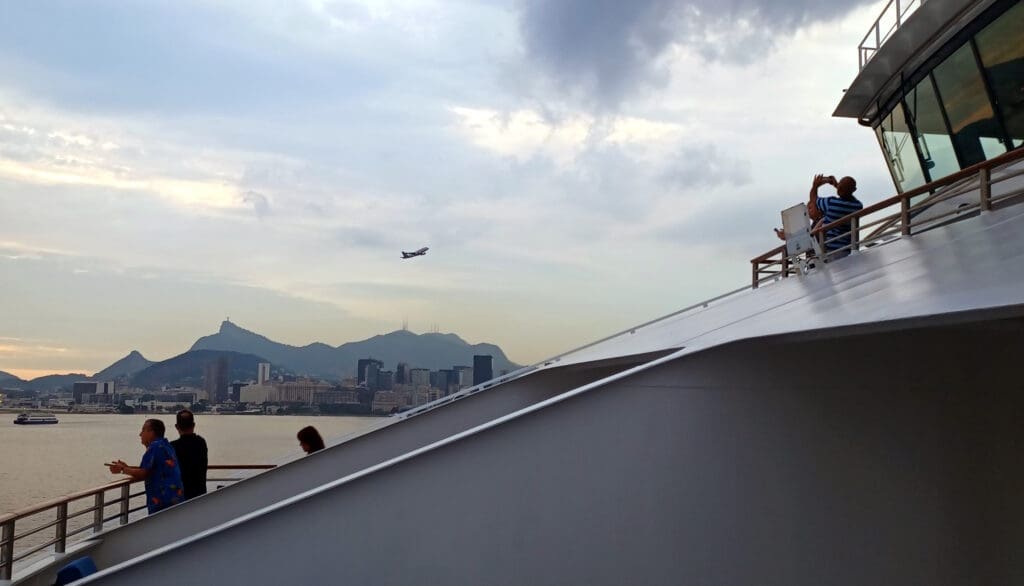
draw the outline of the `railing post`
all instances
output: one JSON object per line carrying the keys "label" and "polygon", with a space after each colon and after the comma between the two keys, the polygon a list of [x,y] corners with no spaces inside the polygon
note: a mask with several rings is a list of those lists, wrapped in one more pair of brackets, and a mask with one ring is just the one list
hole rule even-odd
{"label": "railing post", "polygon": [[859,217],[855,217],[850,219],[850,234],[851,238],[850,243],[850,254],[859,250],[859,244],[860,240],[859,235]]}
{"label": "railing post", "polygon": [[129,506],[131,483],[126,483],[121,486],[121,496],[120,509],[119,524],[123,525],[128,523],[129,517]]}
{"label": "railing post", "polygon": [[95,508],[93,518],[93,533],[99,533],[103,527],[104,505],[104,491],[101,491],[95,494]]}
{"label": "railing post", "polygon": [[789,258],[785,251],[782,254],[781,264],[782,278],[788,278],[789,274]]}
{"label": "railing post", "polygon": [[57,506],[57,522],[55,536],[55,542],[54,549],[55,553],[60,554],[65,552],[67,537],[68,502],[64,501]]}
{"label": "railing post", "polygon": [[910,235],[909,214],[909,199],[904,197],[900,201],[901,208],[900,213],[900,227],[901,235]]}
{"label": "railing post", "polygon": [[11,519],[3,524],[0,528],[0,580],[10,580],[13,572],[14,540],[15,520]]}
{"label": "railing post", "polygon": [[758,288],[759,284],[759,270],[758,272],[759,264],[756,260],[750,264],[752,264],[752,288],[754,289]]}
{"label": "railing post", "polygon": [[897,28],[902,25],[901,18],[901,13],[900,0],[895,0],[896,14],[896,22]]}
{"label": "railing post", "polygon": [[983,168],[979,170],[980,203],[980,210],[983,212],[991,211],[992,207],[991,196],[991,180],[990,170],[987,168]]}

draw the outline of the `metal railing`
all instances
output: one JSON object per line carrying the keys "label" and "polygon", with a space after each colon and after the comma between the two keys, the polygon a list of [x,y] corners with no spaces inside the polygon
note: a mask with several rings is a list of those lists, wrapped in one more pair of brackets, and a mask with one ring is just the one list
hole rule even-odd
{"label": "metal railing", "polygon": [[[128,524],[131,514],[147,509],[144,499],[135,501],[143,503],[132,508],[132,500],[145,494],[144,490],[132,492],[132,485],[139,482],[126,478],[97,487],[91,488],[53,499],[8,514],[0,515],[0,581],[11,580],[15,565],[51,547],[54,554],[64,554],[68,545],[83,540],[89,535],[101,532],[106,524],[116,520],[118,525]],[[270,465],[209,465],[208,470],[235,470],[258,471],[276,467]],[[207,482],[235,482],[243,478],[237,477],[207,478]],[[39,540],[41,533],[53,529],[52,538]],[[26,545],[18,549],[19,541]],[[112,511],[107,511],[112,507],[117,507]]]}
{"label": "metal railing", "polygon": [[863,69],[867,63],[894,32],[903,25],[909,15],[923,4],[926,0],[890,0],[858,46],[858,52],[859,70]]}
{"label": "metal railing", "polygon": [[[971,212],[986,212],[998,207],[1020,202],[1024,197],[1024,180],[1017,181],[1015,186],[1005,182],[1024,176],[1024,165],[1011,169],[1014,164],[1024,160],[1024,149],[1019,148],[996,158],[980,163],[938,180],[889,198],[828,224],[816,227],[810,232],[824,252],[823,257],[812,262],[823,263],[860,250],[974,216]],[[806,264],[810,259],[802,257],[803,253],[788,256],[783,245],[752,259],[752,287],[756,288],[763,283],[797,274],[803,270],[801,260]],[[849,231],[827,239],[828,230],[849,225]],[[850,238],[849,244],[829,250],[829,245]],[[946,210],[935,208],[938,204],[955,200]]]}

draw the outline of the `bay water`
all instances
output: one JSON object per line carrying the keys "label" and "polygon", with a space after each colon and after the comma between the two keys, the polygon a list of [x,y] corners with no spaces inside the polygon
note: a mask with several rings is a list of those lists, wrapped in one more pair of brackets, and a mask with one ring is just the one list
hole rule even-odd
{"label": "bay water", "polygon": [[[57,413],[58,425],[14,425],[15,413],[0,413],[0,514],[11,512],[60,496],[101,485],[124,477],[111,474],[103,463],[120,459],[137,466],[144,452],[138,434],[147,415],[89,414]],[[384,423],[386,419],[367,417],[211,415],[196,414],[196,432],[205,438],[208,444],[210,464],[278,464],[302,455],[295,435],[306,424],[316,427],[328,444],[347,436],[356,435]],[[154,415],[165,422],[169,441],[177,438],[173,414]],[[210,476],[224,476],[223,472],[212,471]]]}

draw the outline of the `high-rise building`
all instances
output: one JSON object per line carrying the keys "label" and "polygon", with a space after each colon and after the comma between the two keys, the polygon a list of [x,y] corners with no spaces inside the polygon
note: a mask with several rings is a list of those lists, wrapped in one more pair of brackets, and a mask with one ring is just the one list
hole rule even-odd
{"label": "high-rise building", "polygon": [[210,402],[215,404],[225,401],[228,396],[228,388],[229,362],[226,356],[222,356],[204,366],[204,389],[207,393]]}
{"label": "high-rise building", "polygon": [[449,394],[452,388],[457,382],[454,371],[450,370],[443,370],[437,370],[437,381],[436,386],[443,391],[445,395]]}
{"label": "high-rise building", "polygon": [[378,375],[382,367],[382,362],[375,360],[366,365],[364,380],[365,386],[372,390],[377,390],[380,388]]}
{"label": "high-rise building", "polygon": [[472,386],[473,382],[473,368],[469,366],[455,365],[457,366],[453,366],[453,373],[456,377],[454,383],[459,389]]}
{"label": "high-rise building", "polygon": [[473,362],[473,384],[474,386],[493,379],[493,372],[492,367],[493,359],[491,355],[474,355]]}
{"label": "high-rise building", "polygon": [[410,369],[408,364],[403,362],[399,362],[396,369],[395,374],[395,384],[409,384],[409,373]]}
{"label": "high-rise building", "polygon": [[248,385],[249,383],[235,381],[229,385],[229,389],[228,400],[236,402],[240,402],[241,393],[241,389]]}
{"label": "high-rise building", "polygon": [[[376,369],[374,372],[374,376],[377,374],[375,373],[383,368],[383,362],[379,360],[371,358],[366,358],[362,359],[359,359],[357,363],[357,383],[361,384],[365,383],[369,384],[367,377],[367,370],[371,364],[376,365]],[[376,379],[371,379],[369,380],[373,381]]]}
{"label": "high-rise building", "polygon": [[262,385],[266,383],[270,380],[270,363],[258,363],[257,384]]}
{"label": "high-rise building", "polygon": [[425,386],[426,387],[431,387],[431,372],[427,369],[418,368],[416,369],[411,369],[409,376],[409,384],[416,388]]}

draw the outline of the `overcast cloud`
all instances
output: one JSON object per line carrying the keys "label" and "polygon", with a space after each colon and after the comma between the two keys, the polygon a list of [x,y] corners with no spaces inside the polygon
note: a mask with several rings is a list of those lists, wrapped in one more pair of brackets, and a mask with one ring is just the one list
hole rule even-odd
{"label": "overcast cloud", "polygon": [[[881,5],[843,2],[498,1],[476,2],[429,0],[92,3],[54,1],[0,3],[0,279],[18,286],[0,287],[0,370],[27,373],[99,370],[134,348],[154,360],[175,355],[226,317],[281,342],[338,344],[397,329],[405,318],[415,332],[437,327],[476,342],[497,342],[519,363],[535,361],[730,289],[746,281],[750,258],[774,244],[770,230],[782,208],[804,197],[813,173],[854,174],[867,201],[889,196],[893,190],[872,135],[853,122],[828,116],[856,69],[855,47]],[[402,263],[398,252],[429,245],[429,255]]]}
{"label": "overcast cloud", "polygon": [[626,2],[615,0],[520,0],[520,28],[528,59],[555,82],[556,87],[585,103],[604,108],[613,108],[635,93],[665,88],[669,78],[669,66],[664,56],[669,47],[676,46],[696,53],[708,61],[747,64],[763,58],[777,43],[789,40],[798,28],[814,22],[835,19],[862,5],[872,4],[866,0],[772,0],[637,0]]}

